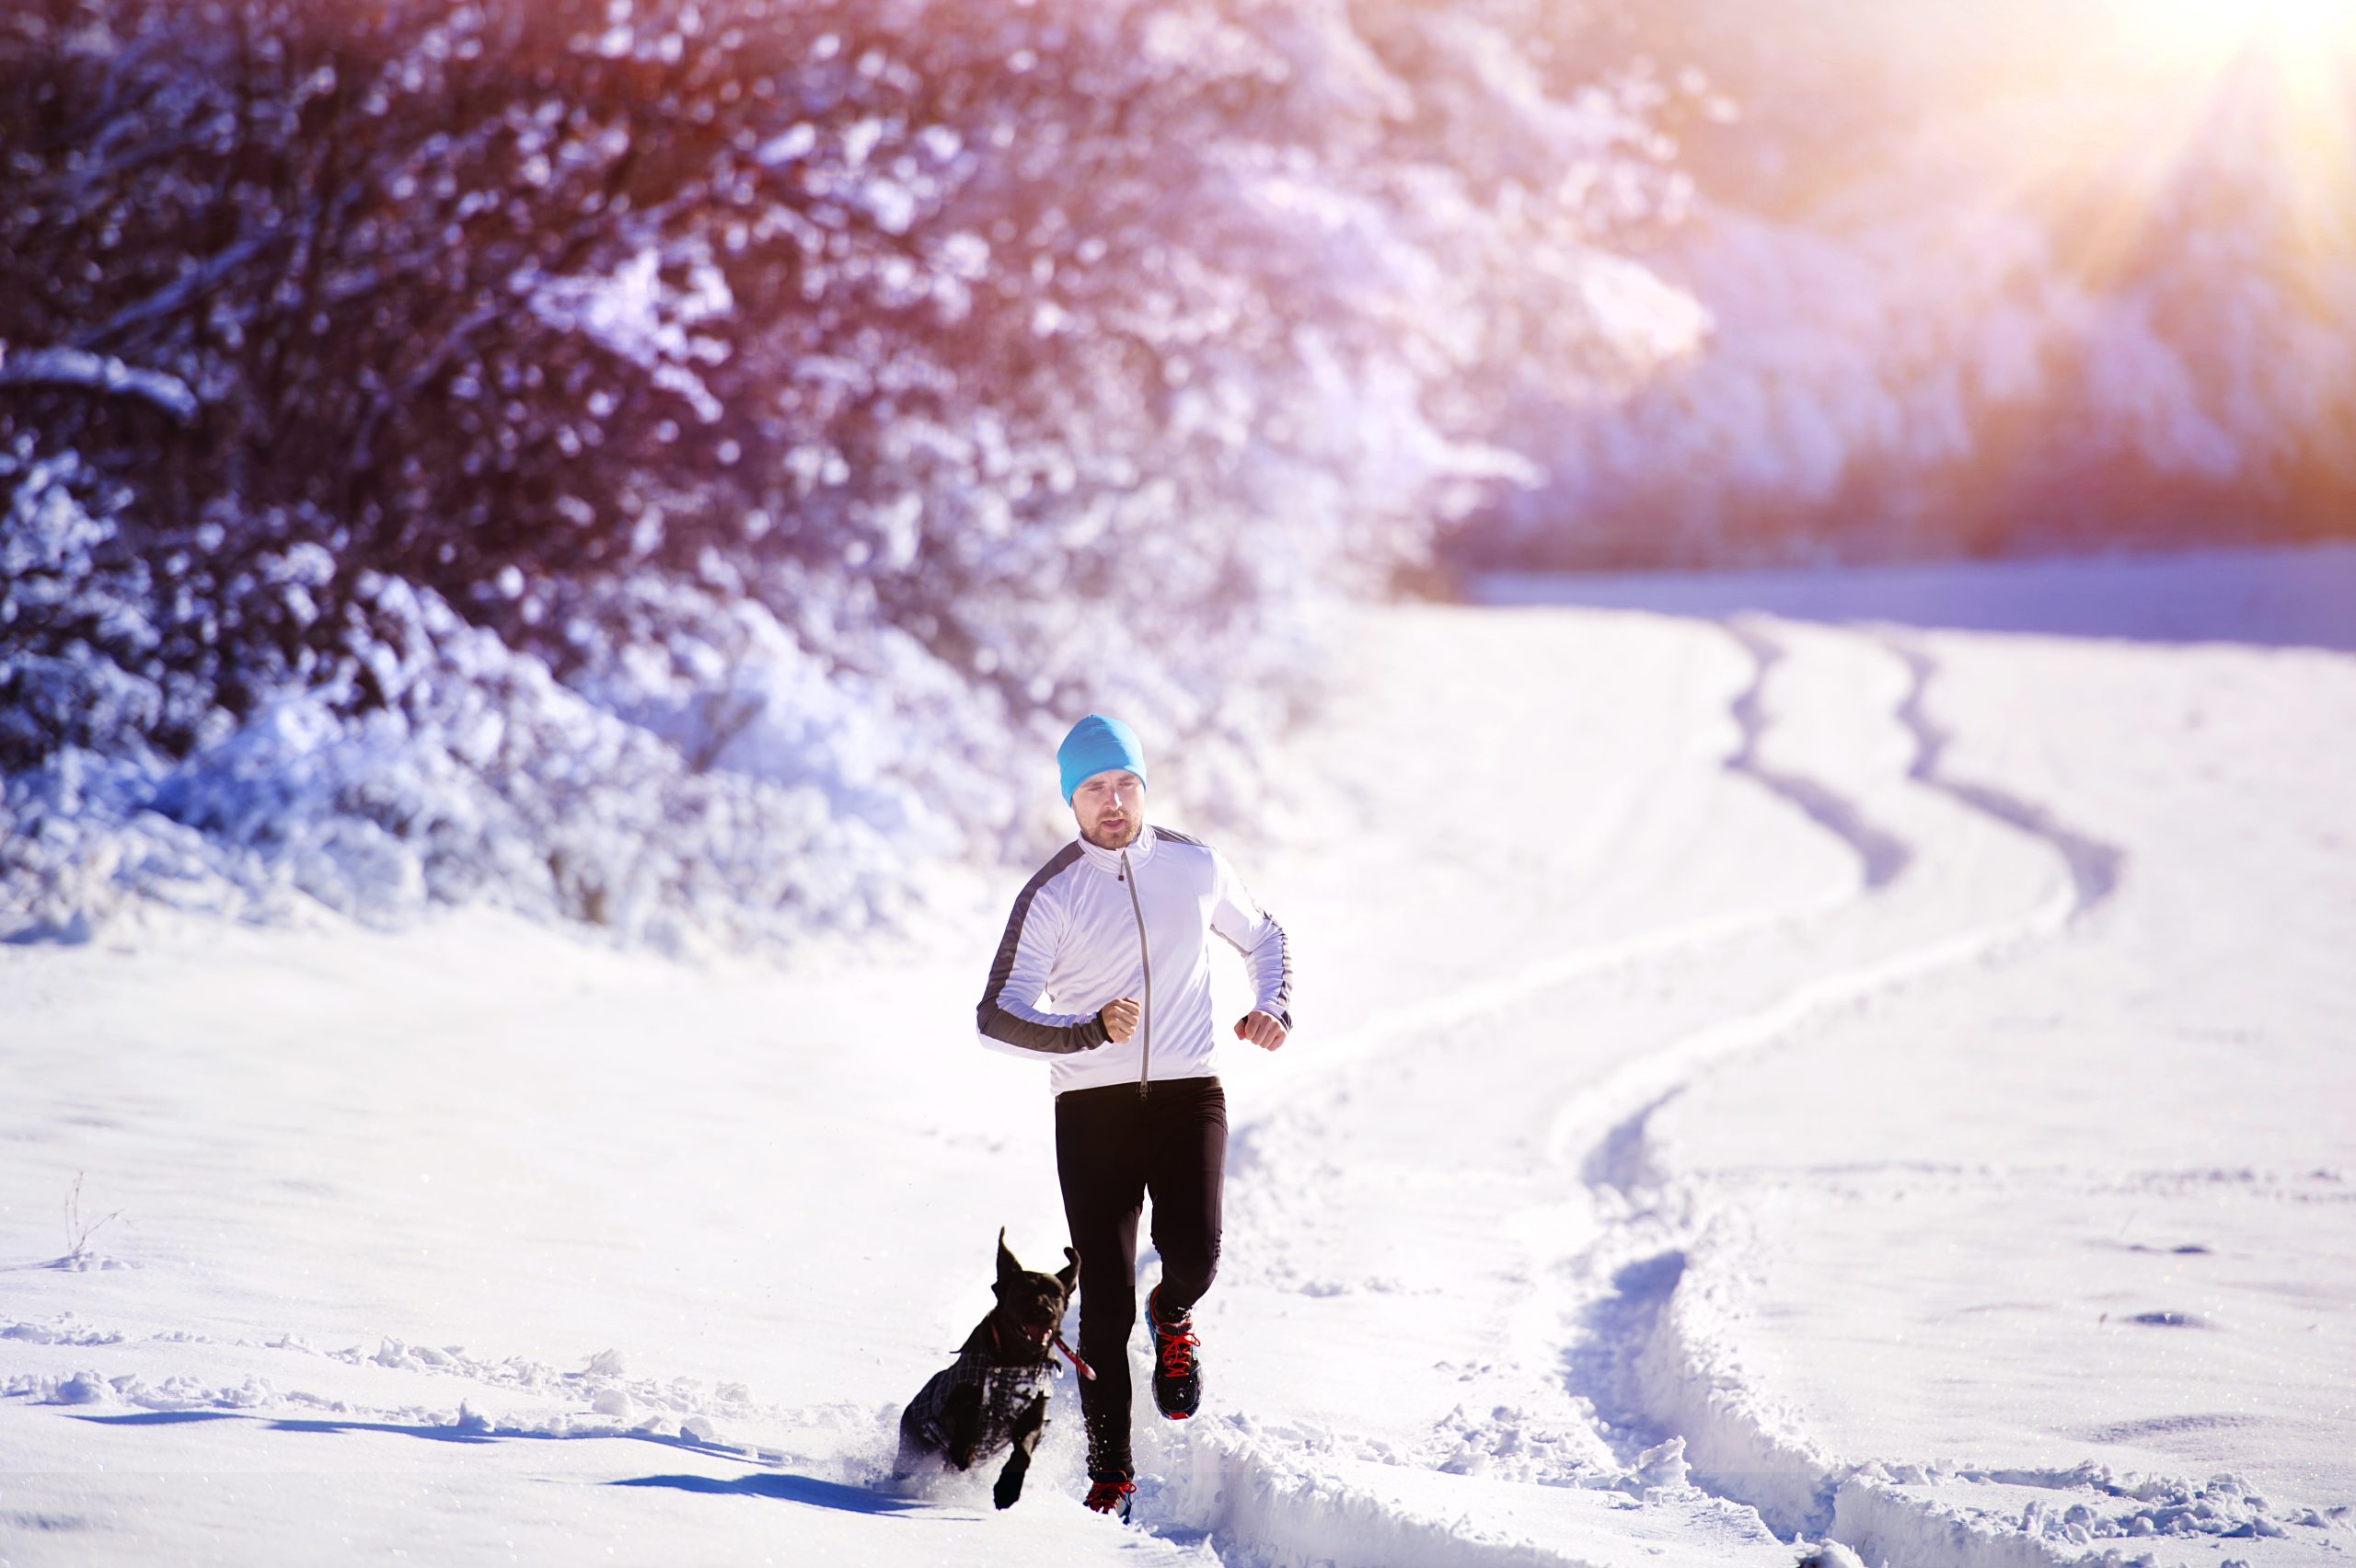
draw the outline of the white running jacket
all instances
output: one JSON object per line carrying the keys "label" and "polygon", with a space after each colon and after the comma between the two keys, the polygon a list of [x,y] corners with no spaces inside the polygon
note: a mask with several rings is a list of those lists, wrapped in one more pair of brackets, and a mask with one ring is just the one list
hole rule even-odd
{"label": "white running jacket", "polygon": [[[1254,902],[1223,856],[1187,836],[1148,824],[1127,848],[1112,852],[1076,837],[1034,874],[1018,895],[976,1012],[982,1044],[1017,1055],[1050,1061],[1053,1092],[1134,1082],[1213,1076],[1218,1032],[1213,1018],[1207,938],[1215,930],[1244,954],[1257,1007],[1290,1027],[1290,961],[1285,933]],[[1125,996],[1141,1004],[1140,1025],[1126,1043],[1111,1043],[1098,1009]]]}

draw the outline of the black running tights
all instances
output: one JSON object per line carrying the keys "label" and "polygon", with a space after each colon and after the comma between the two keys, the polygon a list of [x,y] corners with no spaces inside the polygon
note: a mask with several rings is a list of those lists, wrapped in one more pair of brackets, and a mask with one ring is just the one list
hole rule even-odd
{"label": "black running tights", "polygon": [[1228,1132],[1223,1091],[1216,1078],[1155,1080],[1143,1097],[1133,1084],[1066,1091],[1056,1100],[1057,1168],[1070,1235],[1080,1260],[1080,1352],[1097,1375],[1080,1383],[1091,1470],[1131,1470],[1129,1340],[1137,1319],[1136,1264],[1138,1219],[1146,1198],[1151,1198],[1150,1236],[1163,1265],[1157,1300],[1166,1319],[1190,1309],[1213,1283],[1219,1250],[1222,1181]]}

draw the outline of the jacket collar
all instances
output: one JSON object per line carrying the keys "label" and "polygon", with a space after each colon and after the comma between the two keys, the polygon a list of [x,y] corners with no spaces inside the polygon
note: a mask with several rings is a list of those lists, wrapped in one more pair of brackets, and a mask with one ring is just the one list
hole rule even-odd
{"label": "jacket collar", "polygon": [[1124,850],[1108,850],[1098,847],[1082,836],[1076,836],[1075,842],[1091,863],[1105,873],[1118,875],[1122,870],[1122,857],[1126,853],[1131,869],[1141,867],[1151,858],[1157,839],[1156,830],[1149,822],[1140,831],[1137,838]]}

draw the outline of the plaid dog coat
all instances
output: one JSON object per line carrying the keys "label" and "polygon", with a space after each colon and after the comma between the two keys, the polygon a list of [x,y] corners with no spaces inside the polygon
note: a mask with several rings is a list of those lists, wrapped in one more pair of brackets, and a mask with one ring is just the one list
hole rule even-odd
{"label": "plaid dog coat", "polygon": [[905,1410],[900,1424],[904,1464],[914,1445],[921,1450],[950,1457],[953,1445],[947,1427],[952,1398],[960,1389],[979,1386],[979,1412],[973,1452],[975,1463],[1005,1448],[1012,1442],[1017,1417],[1036,1400],[1043,1397],[1054,1368],[1050,1360],[1009,1365],[993,1361],[987,1339],[977,1331],[951,1365],[930,1378]]}

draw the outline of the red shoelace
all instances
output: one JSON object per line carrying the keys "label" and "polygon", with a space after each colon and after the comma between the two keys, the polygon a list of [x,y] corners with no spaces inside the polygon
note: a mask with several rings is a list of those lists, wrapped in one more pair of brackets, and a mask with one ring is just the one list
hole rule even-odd
{"label": "red shoelace", "polygon": [[1173,1332],[1157,1332],[1162,1371],[1165,1376],[1175,1378],[1184,1377],[1194,1370],[1193,1351],[1200,1343],[1189,1329]]}
{"label": "red shoelace", "polygon": [[1134,1493],[1136,1487],[1133,1482],[1094,1481],[1084,1501],[1084,1505],[1092,1511],[1110,1512],[1118,1508],[1126,1496]]}

